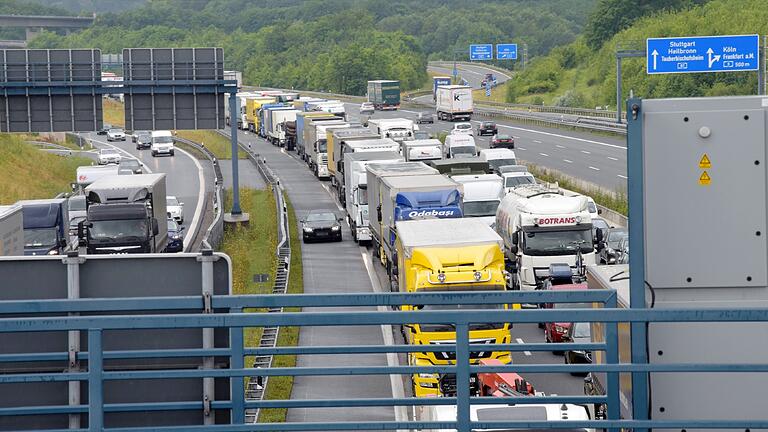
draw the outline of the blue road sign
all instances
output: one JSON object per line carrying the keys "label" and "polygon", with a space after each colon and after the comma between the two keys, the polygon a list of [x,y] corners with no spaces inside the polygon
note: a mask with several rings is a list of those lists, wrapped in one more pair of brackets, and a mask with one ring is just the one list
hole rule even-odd
{"label": "blue road sign", "polygon": [[470,45],[470,60],[493,60],[493,44],[478,44],[476,45]]}
{"label": "blue road sign", "polygon": [[496,58],[499,60],[517,60],[517,44],[496,44]]}
{"label": "blue road sign", "polygon": [[716,36],[665,38],[651,38],[647,39],[646,53],[647,57],[647,74],[653,74],[713,72],[748,71],[758,70],[759,60],[759,35],[737,35],[735,36]]}

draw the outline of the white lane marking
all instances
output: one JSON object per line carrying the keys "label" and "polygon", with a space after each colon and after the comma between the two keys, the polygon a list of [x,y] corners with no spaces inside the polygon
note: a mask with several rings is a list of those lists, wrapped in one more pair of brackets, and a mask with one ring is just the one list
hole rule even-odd
{"label": "white lane marking", "polygon": [[319,185],[324,188],[329,195],[336,206],[341,212],[345,212],[345,210],[337,201],[334,196],[331,192],[329,186],[326,184],[322,183]]}
{"label": "white lane marking", "polygon": [[556,147],[563,149],[567,148],[566,147],[561,145],[556,145]]}
{"label": "white lane marking", "polygon": [[[517,343],[520,344],[524,344],[525,342],[520,338],[516,338]],[[529,356],[530,356],[533,354],[529,351],[523,351],[524,355]]]}
{"label": "white lane marking", "polygon": [[567,159],[563,159],[564,162],[569,163],[573,163],[573,161]]}
{"label": "white lane marking", "polygon": [[539,140],[533,140],[534,143],[538,143],[540,144],[543,142]]}
{"label": "white lane marking", "polygon": [[517,146],[517,150],[523,150],[523,151],[527,150],[526,148],[518,147]]}
{"label": "white lane marking", "polygon": [[581,150],[581,153],[586,154],[591,154],[591,152],[585,150]]}
{"label": "white lane marking", "polygon": [[569,136],[548,132],[541,131],[518,127],[503,125],[498,125],[498,127],[503,127],[533,133],[556,137],[571,140],[594,144],[614,148],[624,150],[626,151],[626,147],[597,141]]}
{"label": "white lane marking", "polygon": [[608,158],[609,160],[618,161],[618,159],[613,157],[608,156],[607,158]]}
{"label": "white lane marking", "polygon": [[543,153],[539,153],[539,155],[547,157],[550,155]]}
{"label": "white lane marking", "polygon": [[399,111],[407,113],[415,114],[419,114],[419,112],[412,111],[408,110],[400,109]]}
{"label": "white lane marking", "polygon": [[123,149],[105,141],[102,141],[96,138],[91,140],[92,143],[97,143],[108,146],[123,154],[127,155],[130,159],[134,159],[138,161],[142,166],[144,171],[149,174],[153,173],[151,169],[140,159],[132,154]]}
{"label": "white lane marking", "polygon": [[621,175],[617,175],[617,177],[624,179],[628,179],[628,177]]}
{"label": "white lane marking", "polygon": [[592,166],[589,166],[588,168],[596,171],[600,171],[600,169]]}
{"label": "white lane marking", "polygon": [[[199,229],[200,219],[203,211],[205,188],[204,169],[197,159],[193,155],[177,146],[174,146],[174,150],[179,151],[191,159],[198,169],[198,180],[199,184],[197,205],[190,225],[189,233],[197,233]],[[188,251],[192,241],[196,235],[190,235],[184,237],[184,250]]]}

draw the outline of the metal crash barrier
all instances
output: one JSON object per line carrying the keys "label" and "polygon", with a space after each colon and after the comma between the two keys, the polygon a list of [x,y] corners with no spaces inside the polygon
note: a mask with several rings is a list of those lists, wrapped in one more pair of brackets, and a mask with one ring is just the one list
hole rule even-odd
{"label": "metal crash barrier", "polygon": [[[68,429],[64,426],[46,430],[197,431],[254,431],[281,430],[302,431],[455,429],[462,431],[505,428],[566,429],[580,428],[631,429],[667,428],[673,429],[768,428],[768,419],[719,420],[701,419],[639,421],[619,418],[620,392],[619,373],[630,372],[642,377],[649,373],[732,372],[768,372],[768,364],[619,364],[618,323],[768,322],[768,309],[710,309],[700,310],[654,309],[618,309],[614,290],[585,290],[577,291],[489,292],[398,294],[215,296],[209,301],[214,313],[190,314],[183,311],[202,309],[207,300],[201,297],[126,298],[0,302],[0,334],[32,332],[62,332],[79,330],[87,335],[88,348],[77,355],[87,366],[81,371],[30,373],[9,369],[6,365],[40,361],[68,361],[68,352],[0,353],[0,385],[69,382],[80,382],[87,390],[87,402],[77,405],[0,406],[0,419],[80,414],[87,419],[87,427]],[[512,364],[501,366],[479,366],[470,364],[470,352],[487,351],[490,345],[471,345],[469,338],[469,324],[564,322],[604,322],[604,343],[569,344],[569,348],[605,352],[605,364]],[[407,375],[420,373],[456,373],[457,391],[456,397],[430,398],[391,398],[245,401],[244,376],[324,376]],[[279,326],[359,326],[417,324],[452,324],[456,330],[456,344],[434,345],[363,345],[255,348],[244,348],[243,328]],[[592,371],[607,374],[606,395],[597,396],[470,397],[470,374],[483,372],[552,373]],[[262,424],[244,424],[246,408],[427,406],[433,405],[457,405],[457,421],[380,421]],[[431,352],[455,351],[457,365],[427,366],[281,367],[258,370],[244,367],[244,356]],[[135,401],[128,403],[111,403],[105,389],[111,382],[133,382],[143,380],[171,380],[180,378],[193,379],[215,378],[228,380],[229,399],[206,401]],[[103,333],[131,329],[178,329],[214,328],[228,329],[229,348],[201,349],[168,348],[110,351],[103,345]],[[470,404],[511,404],[569,403],[607,405],[607,420],[574,421],[570,420],[548,421],[514,420],[470,421]],[[123,428],[116,417],[140,419],[146,412],[208,409],[226,412],[229,424],[172,426],[162,425],[141,425]],[[587,309],[572,308],[527,310],[471,310],[371,311],[369,306],[424,305],[476,305],[519,303],[592,303],[603,308]],[[121,369],[116,360],[130,358],[173,358],[206,357],[229,358],[221,368],[154,369],[138,370]],[[343,307],[369,307],[355,312],[324,312],[242,313],[244,308],[300,307],[305,308]],[[549,351],[565,345],[537,343],[493,344],[494,351]],[[633,410],[647,410],[647,402],[634,400]],[[152,314],[161,311],[179,310],[179,314]]]}

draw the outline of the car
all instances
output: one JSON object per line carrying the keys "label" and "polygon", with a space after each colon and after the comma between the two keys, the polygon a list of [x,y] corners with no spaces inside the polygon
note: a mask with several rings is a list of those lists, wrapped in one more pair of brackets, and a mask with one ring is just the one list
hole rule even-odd
{"label": "car", "polygon": [[179,223],[183,223],[184,218],[183,213],[184,203],[180,201],[174,196],[166,196],[166,209],[169,218]]}
{"label": "car", "polygon": [[152,139],[151,134],[147,132],[143,132],[136,135],[134,135],[134,141],[136,145],[136,149],[139,150],[147,149],[151,148],[152,143]]}
{"label": "car", "polygon": [[107,135],[108,131],[113,128],[113,126],[109,124],[103,124],[103,127],[97,131],[97,135]]}
{"label": "car", "polygon": [[141,131],[133,131],[132,135],[131,133],[131,138],[133,143],[137,143],[137,139],[139,135],[150,135],[151,137],[151,133],[148,131],[143,130]]}
{"label": "car", "polygon": [[341,223],[343,219],[338,217],[333,211],[329,210],[316,209],[310,211],[305,219],[301,220],[303,237],[303,241],[307,243],[312,240],[322,240],[331,239],[337,241],[342,241],[342,236]]}
{"label": "car", "polygon": [[465,122],[461,122],[455,124],[453,128],[450,132],[451,135],[475,135],[472,128],[471,123]]}
{"label": "car", "polygon": [[598,244],[599,260],[601,264],[615,264],[616,262],[618,246],[622,239],[628,237],[628,231],[624,228],[612,228],[605,233],[602,241]]}
{"label": "car", "polygon": [[126,158],[121,160],[119,164],[119,169],[122,170],[126,169],[131,170],[131,174],[143,174],[143,168],[140,162],[136,159],[130,159]]}
{"label": "car", "polygon": [[629,237],[626,237],[620,241],[616,251],[617,251],[616,264],[629,264]]}
{"label": "car", "polygon": [[373,115],[375,111],[375,109],[373,103],[369,102],[363,102],[360,107],[360,114],[363,115]]}
{"label": "car", "polygon": [[183,251],[183,238],[184,240],[183,232],[185,229],[185,227],[179,225],[172,219],[167,219],[168,244],[165,251],[170,253]]}
{"label": "car", "polygon": [[425,123],[434,124],[435,121],[434,116],[432,113],[424,112],[420,112],[418,115],[416,122],[417,124],[421,124]]}
{"label": "car", "polygon": [[121,155],[117,150],[110,148],[105,149],[100,149],[98,153],[98,164],[100,165],[115,164],[119,164],[121,160]]}
{"label": "car", "polygon": [[602,214],[602,209],[598,208],[593,198],[589,197],[587,197],[587,208],[592,218],[596,218],[600,215]]}
{"label": "car", "polygon": [[480,123],[477,128],[477,136],[490,135],[498,135],[498,130],[497,125],[493,122],[485,121]]}
{"label": "car", "polygon": [[[546,343],[563,343],[567,341],[566,337],[572,323],[563,321],[561,322],[549,322],[543,323]],[[553,284],[545,284],[543,290],[563,291],[585,290],[589,288],[586,283],[582,283],[574,284],[569,281],[569,283]],[[545,304],[541,305],[542,308],[567,309],[591,307],[591,304],[556,303],[558,304]],[[556,350],[552,352],[557,355],[562,355],[564,351]]]}
{"label": "car", "polygon": [[[572,324],[566,333],[564,342],[582,344],[591,343],[591,325],[587,322],[578,322]],[[592,364],[592,355],[591,351],[585,350],[567,350],[564,355],[564,364]],[[587,372],[571,372],[571,376],[587,376]]]}
{"label": "car", "polygon": [[[593,241],[596,247],[607,231],[612,227],[603,219],[595,216],[592,220]],[[600,238],[598,238],[598,232],[600,232]]]}
{"label": "car", "polygon": [[502,148],[515,149],[515,139],[511,135],[497,134],[492,137],[490,144],[491,149],[498,148]]}
{"label": "car", "polygon": [[107,131],[107,141],[111,142],[114,141],[124,141],[126,140],[126,136],[124,130],[120,128],[112,128]]}

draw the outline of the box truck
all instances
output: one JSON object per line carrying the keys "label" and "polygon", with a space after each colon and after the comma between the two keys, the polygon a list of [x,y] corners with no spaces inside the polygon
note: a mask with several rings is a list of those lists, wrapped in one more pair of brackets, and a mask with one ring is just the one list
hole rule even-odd
{"label": "box truck", "polygon": [[376,134],[361,125],[344,129],[334,130],[327,134],[326,141],[327,139],[328,166],[332,184],[337,189],[340,199],[344,195],[338,186],[343,182],[343,166],[341,166],[343,161],[344,143],[349,141],[379,138]]}
{"label": "box truck", "polygon": [[329,130],[349,128],[350,124],[343,120],[329,121],[317,121],[312,120],[309,124],[307,130],[309,134],[311,144],[305,148],[307,155],[307,162],[310,169],[317,178],[326,179],[330,178],[330,173],[328,169],[327,136]]}
{"label": "box truck", "polygon": [[24,239],[23,210],[19,204],[10,206],[0,206],[0,256],[19,256],[24,255],[25,244]]}
{"label": "box truck", "polygon": [[292,107],[284,107],[278,108],[268,109],[264,111],[265,125],[267,140],[271,142],[274,145],[282,147],[286,145],[286,122],[295,121],[296,115],[299,111]]}
{"label": "box truck", "polygon": [[369,137],[367,139],[339,140],[339,154],[336,169],[332,178],[335,182],[335,186],[342,206],[345,206],[344,166],[342,161],[345,154],[361,152],[389,152],[398,153],[399,149],[399,145],[391,139],[383,139],[375,137],[374,138]]}
{"label": "box truck", "polygon": [[439,120],[452,121],[460,120],[469,121],[473,113],[473,106],[472,87],[463,85],[447,85],[437,87],[436,98],[436,114]]}
{"label": "box truck", "polygon": [[373,103],[375,110],[397,110],[400,106],[400,85],[399,81],[387,80],[373,80],[367,82],[367,101]]}

